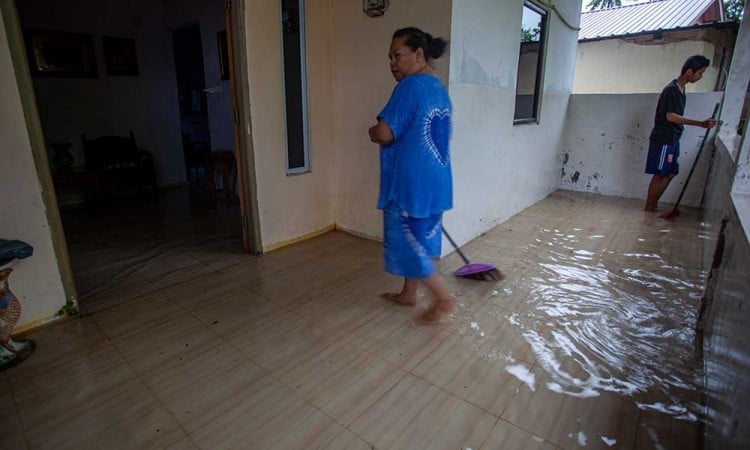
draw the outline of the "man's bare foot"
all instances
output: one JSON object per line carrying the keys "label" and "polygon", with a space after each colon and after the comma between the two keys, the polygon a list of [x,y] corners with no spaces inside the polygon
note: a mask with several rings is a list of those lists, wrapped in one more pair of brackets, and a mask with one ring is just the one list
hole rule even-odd
{"label": "man's bare foot", "polygon": [[403,306],[414,306],[416,303],[416,299],[408,298],[402,293],[384,293],[380,296],[386,300],[397,304]]}
{"label": "man's bare foot", "polygon": [[415,319],[419,323],[428,325],[437,323],[443,317],[451,313],[455,304],[452,299],[444,299],[442,300],[437,300],[426,310]]}

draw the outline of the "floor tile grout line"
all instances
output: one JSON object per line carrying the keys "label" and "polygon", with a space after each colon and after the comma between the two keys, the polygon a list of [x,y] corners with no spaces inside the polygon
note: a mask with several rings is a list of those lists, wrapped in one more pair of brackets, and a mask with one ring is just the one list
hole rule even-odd
{"label": "floor tile grout line", "polygon": [[[157,393],[147,383],[143,375],[139,374],[122,352],[111,340],[102,328],[97,322],[94,322],[102,334],[122,359],[138,380],[140,384],[157,403],[174,421],[185,436],[189,436],[189,434],[177,417],[161,399]],[[169,444],[170,445],[179,442],[179,439],[174,442]]]}

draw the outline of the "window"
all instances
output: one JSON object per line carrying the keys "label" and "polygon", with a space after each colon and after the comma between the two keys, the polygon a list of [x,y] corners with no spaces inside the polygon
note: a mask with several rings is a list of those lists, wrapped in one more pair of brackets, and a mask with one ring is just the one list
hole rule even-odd
{"label": "window", "polygon": [[514,118],[514,123],[523,123],[538,122],[542,95],[542,86],[545,46],[545,37],[548,17],[546,11],[528,1],[524,3],[522,24],[520,38],[520,51],[518,69]]}
{"label": "window", "polygon": [[287,173],[292,174],[305,172],[309,170],[307,98],[304,11],[304,0],[281,0],[282,15],[283,63],[287,154]]}

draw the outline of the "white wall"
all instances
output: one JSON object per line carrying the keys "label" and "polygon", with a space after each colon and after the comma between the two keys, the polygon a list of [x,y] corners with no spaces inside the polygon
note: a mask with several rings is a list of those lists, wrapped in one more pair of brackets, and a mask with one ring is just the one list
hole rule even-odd
{"label": "white wall", "polygon": [[[605,94],[626,93],[659,93],[668,81],[677,77],[685,60],[692,55],[700,54],[710,59],[712,64],[707,68],[702,80],[688,86],[687,92],[710,92],[715,89],[721,61],[721,48],[710,42],[699,40],[687,40],[678,42],[637,44],[623,39],[582,42],[578,43],[575,77],[572,93],[601,93]],[[732,51],[731,47],[727,49],[724,71]],[[723,35],[729,36],[730,30],[723,30]]]}
{"label": "white wall", "polygon": [[[489,0],[453,0],[450,81],[450,93],[454,106],[452,153],[455,193],[455,209],[445,215],[446,225],[459,243],[465,242],[535,203],[557,188],[558,160],[557,156],[573,79],[577,32],[565,27],[553,11],[549,13],[550,20],[540,120],[539,124],[512,125],[515,99],[523,2],[500,2]],[[554,2],[569,22],[577,23],[581,6],[577,0]]]}
{"label": "white wall", "polygon": [[[565,130],[560,148],[558,178],[562,189],[596,193],[607,195],[644,199],[651,176],[644,173],[649,135],[653,126],[654,113],[659,94],[624,94],[620,95],[574,94],[570,99]],[[686,126],[681,140],[680,173],[670,185],[660,202],[674,204],[683,186],[706,130],[698,127]],[[713,140],[709,139],[682,202],[683,205],[698,206],[702,195],[711,154],[713,150]],[[685,116],[701,120],[710,117],[716,103],[721,101],[722,92],[688,94]]]}
{"label": "white wall", "polygon": [[[362,10],[362,2],[346,0],[336,0],[332,44],[335,57],[334,83],[335,117],[334,143],[336,150],[336,226],[368,236],[382,237],[382,215],[376,208],[379,180],[379,147],[369,141],[367,129],[376,123],[376,116],[386,104],[396,84],[389,70],[388,53],[392,34],[397,29],[409,26],[419,27],[436,37],[451,38],[450,21],[451,0],[416,0],[392,2],[385,16],[374,18],[367,17]],[[446,85],[451,53],[447,52],[434,63],[437,74]]]}
{"label": "white wall", "polygon": [[[306,2],[307,22],[307,55],[310,137],[310,172],[292,176],[286,176],[286,143],[282,66],[280,1],[255,2],[251,8],[248,4],[245,13],[246,46],[249,81],[250,112],[252,127],[250,138],[253,146],[262,248],[266,250],[332,226],[334,222],[334,180],[333,119],[334,115],[333,96],[333,39],[341,39],[342,34],[334,32],[330,0],[311,0]],[[366,60],[364,56],[358,54],[358,60]]]}
{"label": "white wall", "polygon": [[[67,31],[93,34],[99,78],[48,78],[38,77],[34,79],[41,120],[47,142],[63,141],[72,143],[77,166],[84,163],[80,134],[85,133],[89,138],[104,135],[126,135],[133,129],[138,147],[152,152],[156,164],[159,184],[167,184],[185,181],[185,176],[171,35],[164,27],[162,1],[136,0],[125,2],[103,2],[95,0],[81,0],[73,2],[61,2],[53,0],[30,0],[17,3],[24,27],[44,30]],[[110,76],[106,74],[101,45],[101,36],[128,37],[135,38],[139,70],[139,76]]]}
{"label": "white wall", "polygon": [[12,240],[17,238],[34,246],[34,254],[28,258],[12,262],[6,266],[15,269],[10,278],[10,287],[21,303],[22,315],[16,328],[53,316],[66,301],[60,274],[52,243],[48,220],[32,155],[31,147],[14,70],[11,61],[4,21],[0,18],[0,90],[3,94],[0,103],[0,134],[2,141],[0,148],[0,190],[3,194],[0,203],[0,238]]}

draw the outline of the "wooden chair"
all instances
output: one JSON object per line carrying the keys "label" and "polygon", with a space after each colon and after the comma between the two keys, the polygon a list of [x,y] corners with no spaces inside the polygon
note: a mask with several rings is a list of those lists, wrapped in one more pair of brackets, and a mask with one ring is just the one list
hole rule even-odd
{"label": "wooden chair", "polygon": [[128,137],[114,136],[104,136],[94,139],[89,139],[82,134],[82,141],[86,164],[86,170],[95,173],[98,178],[104,193],[109,194],[124,188],[134,188],[140,191],[143,187],[148,187],[155,192],[157,188],[155,168],[153,158],[149,152],[138,149],[133,133],[131,130]]}
{"label": "wooden chair", "polygon": [[[218,202],[220,196],[226,205],[230,205],[234,199],[237,179],[236,172],[236,163],[233,151],[216,151],[209,152],[206,165],[206,172],[209,186],[214,202]],[[221,181],[221,188],[217,188],[216,183],[216,174]]]}

